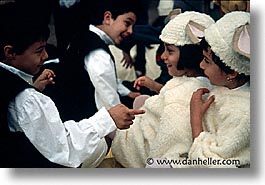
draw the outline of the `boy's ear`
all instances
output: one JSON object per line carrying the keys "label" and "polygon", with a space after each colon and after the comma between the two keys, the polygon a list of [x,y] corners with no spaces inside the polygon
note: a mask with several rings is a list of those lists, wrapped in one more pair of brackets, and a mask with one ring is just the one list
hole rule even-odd
{"label": "boy's ear", "polygon": [[106,11],[104,14],[104,18],[103,23],[109,25],[111,23],[112,17],[112,13],[110,11]]}
{"label": "boy's ear", "polygon": [[15,57],[16,56],[16,52],[15,54],[13,47],[11,45],[7,45],[5,46],[4,47],[4,54],[7,59],[11,59]]}

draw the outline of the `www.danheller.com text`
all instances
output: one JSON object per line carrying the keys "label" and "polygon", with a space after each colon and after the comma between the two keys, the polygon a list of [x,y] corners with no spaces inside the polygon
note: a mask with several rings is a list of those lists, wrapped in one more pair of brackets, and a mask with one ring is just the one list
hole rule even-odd
{"label": "www.danheller.com text", "polygon": [[151,165],[162,166],[169,166],[173,165],[186,166],[202,166],[200,167],[207,166],[228,166],[232,165],[236,166],[240,166],[240,161],[238,160],[226,159],[228,160],[222,159],[215,159],[211,158],[203,159],[197,158],[199,159],[189,159],[187,158],[182,160],[178,159],[174,160],[175,159],[156,158],[148,158],[146,161],[146,165],[153,166]]}

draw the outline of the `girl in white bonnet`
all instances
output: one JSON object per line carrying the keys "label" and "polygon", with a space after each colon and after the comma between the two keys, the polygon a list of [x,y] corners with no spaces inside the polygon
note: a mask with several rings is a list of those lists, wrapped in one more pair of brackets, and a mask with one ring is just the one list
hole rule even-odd
{"label": "girl in white bonnet", "polygon": [[181,154],[187,153],[192,143],[189,109],[190,100],[193,92],[202,87],[211,88],[208,79],[204,77],[199,65],[203,58],[201,49],[199,45],[200,37],[204,36],[204,29],[210,26],[214,21],[211,17],[205,14],[191,11],[182,13],[178,15],[167,24],[162,31],[160,38],[164,43],[165,50],[161,57],[167,65],[169,73],[173,78],[161,89],[160,94],[151,97],[147,99],[141,109],[145,110],[145,115],[141,116],[136,116],[134,123],[128,131],[117,130],[113,143],[111,148],[115,158],[122,166],[127,167],[141,168],[146,167],[146,162],[148,158],[153,157],[184,159]]}
{"label": "girl in white bonnet", "polygon": [[[250,14],[246,12],[235,11],[227,14],[207,29],[205,31],[204,52],[203,50],[204,58],[200,65],[205,74],[216,87],[211,92],[204,88],[197,90],[193,95],[190,104],[190,116],[191,120],[192,134],[194,141],[189,153],[189,159],[192,160],[213,161],[210,163],[198,164],[203,167],[245,167],[250,165],[250,86],[249,82],[250,78],[250,39],[249,34]],[[202,96],[210,92],[207,102],[202,100]]]}

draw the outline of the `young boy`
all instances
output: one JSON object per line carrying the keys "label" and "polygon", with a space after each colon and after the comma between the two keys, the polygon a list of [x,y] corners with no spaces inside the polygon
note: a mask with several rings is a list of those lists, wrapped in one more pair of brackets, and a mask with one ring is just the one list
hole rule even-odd
{"label": "young boy", "polygon": [[[87,114],[92,115],[98,110],[103,107],[109,108],[121,103],[125,103],[120,98],[128,95],[132,101],[137,96],[141,94],[139,93],[132,92],[123,85],[122,86],[121,80],[117,78],[114,59],[109,49],[109,45],[119,44],[124,38],[132,34],[132,30],[136,20],[137,3],[127,2],[122,0],[104,1],[100,0],[99,4],[93,3],[93,8],[90,23],[92,23],[79,32],[69,45],[67,52],[60,60],[60,65],[59,70],[55,72],[57,76],[56,83],[57,85],[46,90],[46,94],[52,98],[58,106],[60,114],[63,116],[63,119],[71,119],[80,120]],[[73,105],[78,106],[78,111],[74,112]]]}
{"label": "young boy", "polygon": [[117,128],[129,128],[135,115],[144,112],[131,110],[122,105],[118,105],[108,110],[104,108],[100,109],[97,113],[88,119],[84,119],[78,122],[72,120],[63,122],[53,101],[48,97],[41,93],[32,86],[32,78],[39,70],[48,56],[45,49],[47,39],[49,34],[48,26],[38,25],[33,21],[26,20],[16,14],[15,3],[2,5],[1,19],[6,24],[0,30],[0,81],[1,85],[0,98],[0,145],[1,149],[0,158],[0,167],[60,167],[64,166],[71,167],[77,167],[85,161],[92,167],[96,167],[104,158],[107,152],[108,148],[104,137]]}

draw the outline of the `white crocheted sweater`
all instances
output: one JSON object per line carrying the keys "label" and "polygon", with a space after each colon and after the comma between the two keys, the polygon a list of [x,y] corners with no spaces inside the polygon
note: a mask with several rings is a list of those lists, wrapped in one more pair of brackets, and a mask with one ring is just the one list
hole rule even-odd
{"label": "white crocheted sweater", "polygon": [[153,96],[147,100],[142,108],[147,112],[145,114],[136,116],[133,124],[130,129],[124,130],[118,130],[112,144],[112,151],[117,161],[121,163],[124,167],[141,168],[145,167],[147,158],[152,157],[175,158],[181,154],[188,152],[192,142],[192,137],[191,133],[189,107],[191,97],[193,92],[202,87],[209,87],[209,85],[202,80],[196,78],[184,77],[175,77],[168,82],[161,90],[159,95]]}
{"label": "white crocheted sweater", "polygon": [[[213,162],[205,165],[200,165],[200,167],[228,167],[230,168],[250,164],[250,92],[249,85],[245,87],[237,90],[230,90],[221,86],[216,88],[210,93],[215,95],[215,101],[206,112],[203,122],[204,130],[195,140],[189,152],[189,159],[194,160],[206,160],[211,161],[215,160],[217,163],[218,159],[220,164],[213,164]],[[196,164],[195,167],[199,167]],[[237,162],[233,160],[238,160]]]}

